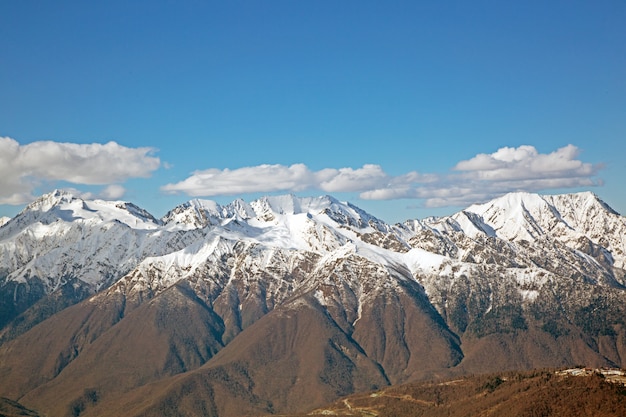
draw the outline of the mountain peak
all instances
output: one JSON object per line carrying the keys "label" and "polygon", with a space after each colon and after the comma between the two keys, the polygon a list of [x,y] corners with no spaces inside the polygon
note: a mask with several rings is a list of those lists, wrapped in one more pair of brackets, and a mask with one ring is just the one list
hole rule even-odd
{"label": "mountain peak", "polygon": [[482,215],[495,209],[504,210],[508,212],[517,212],[521,209],[526,208],[527,210],[543,206],[546,204],[544,197],[538,194],[523,192],[512,192],[496,198],[485,203],[472,205],[465,209],[464,211]]}
{"label": "mountain peak", "polygon": [[575,211],[579,216],[591,210],[596,214],[605,213],[603,214],[619,215],[616,211],[603,201],[595,194],[591,192],[587,192],[553,195],[542,195],[533,193],[521,192],[509,193],[485,203],[472,205],[463,211],[467,212],[471,212],[483,217],[488,221],[490,217],[494,217],[498,213],[505,213],[509,221],[516,219],[519,221],[527,221],[536,214],[542,212],[546,213],[550,212],[557,217],[561,217],[561,211]]}
{"label": "mountain peak", "polygon": [[45,194],[41,196],[31,203],[27,205],[24,211],[37,211],[46,212],[55,207],[59,205],[65,203],[69,203],[78,200],[71,192],[64,190],[56,189],[49,193]]}
{"label": "mountain peak", "polygon": [[196,228],[202,228],[212,223],[212,218],[219,217],[223,209],[219,204],[211,200],[193,199],[178,206],[168,212],[161,220],[165,224],[187,225]]}
{"label": "mountain peak", "polygon": [[[240,199],[223,206],[209,200],[192,200],[172,210],[160,223],[151,223],[149,213],[130,203],[80,199],[64,191],[48,194],[0,230],[0,345],[0,374],[12,384],[0,384],[0,397],[21,398],[50,415],[65,414],[86,397],[86,385],[103,400],[87,404],[89,415],[111,415],[111,404],[134,404],[151,392],[172,393],[151,401],[155,408],[140,414],[162,414],[164,403],[178,407],[205,389],[209,401],[189,414],[206,414],[206,403],[222,415],[261,414],[250,409],[222,413],[213,400],[245,405],[245,387],[267,387],[250,394],[251,402],[273,404],[262,412],[278,413],[311,401],[433,375],[584,361],[594,366],[623,365],[626,354],[625,299],[626,219],[614,214],[592,193],[551,196],[515,192],[449,216],[391,226],[353,205],[328,197],[269,196],[248,203]],[[129,414],[125,405],[112,414]],[[85,301],[70,309],[60,310],[87,297]],[[276,368],[286,377],[275,379]]]}
{"label": "mountain peak", "polygon": [[60,220],[67,222],[90,219],[107,222],[116,221],[126,224],[131,227],[140,229],[156,227],[160,222],[147,211],[132,203],[123,201],[86,200],[76,196],[71,192],[63,190],[55,190],[42,196],[27,206],[16,217],[22,226],[33,223],[39,222],[47,224]]}
{"label": "mountain peak", "polygon": [[298,197],[292,194],[285,194],[287,195],[266,196],[251,202],[250,205],[257,216],[262,216],[271,213],[276,215],[295,214],[318,214],[333,206],[346,206],[346,203],[342,203],[332,197],[327,195],[316,197]]}
{"label": "mountain peak", "polygon": [[591,210],[605,211],[606,213],[614,215],[621,215],[601,199],[595,193],[588,191],[583,192],[548,196],[546,198],[562,206],[569,206],[578,209],[582,209],[586,211]]}
{"label": "mountain peak", "polygon": [[270,212],[274,214],[282,215],[283,214],[298,214],[302,211],[299,198],[292,194],[286,194],[288,195],[272,196],[266,196],[254,201],[250,204],[257,216],[261,216]]}
{"label": "mountain peak", "polygon": [[485,203],[472,205],[464,210],[473,212],[480,215],[494,207],[510,211],[515,211],[524,208],[529,211],[548,205],[554,206],[557,205],[567,205],[576,207],[578,210],[593,207],[602,208],[607,212],[613,214],[619,214],[612,208],[594,193],[590,191],[583,192],[551,195],[543,195],[535,193],[523,192],[511,192]]}
{"label": "mountain peak", "polygon": [[[590,241],[592,245],[599,245],[611,252],[616,266],[623,267],[626,263],[626,245],[620,238],[626,231],[626,220],[592,192],[585,192],[555,195],[543,195],[521,192],[507,194],[486,203],[473,205],[450,217],[455,225],[468,236],[474,237],[478,235],[493,236],[514,242],[521,241],[534,241],[547,236],[584,251],[589,251],[585,242]],[[437,230],[442,228],[436,225]]]}

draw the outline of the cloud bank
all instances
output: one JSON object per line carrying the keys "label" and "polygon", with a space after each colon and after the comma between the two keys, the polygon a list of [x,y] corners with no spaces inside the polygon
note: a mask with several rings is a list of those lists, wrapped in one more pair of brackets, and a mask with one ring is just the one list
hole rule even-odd
{"label": "cloud bank", "polygon": [[210,169],[195,172],[183,181],[163,186],[162,191],[169,193],[182,193],[197,197],[202,196],[206,197],[257,192],[295,192],[307,190],[320,190],[324,192],[358,192],[360,198],[372,200],[409,199],[422,199],[426,207],[462,206],[486,200],[510,191],[524,191],[533,192],[569,188],[598,186],[602,182],[594,178],[602,167],[578,160],[579,150],[575,145],[568,145],[548,154],[541,154],[532,146],[525,145],[517,148],[504,147],[491,154],[479,154],[470,159],[458,162],[447,175],[425,174],[414,171],[398,176],[388,175],[379,165],[365,165],[360,168],[325,169],[313,172],[304,164],[285,165],[262,165],[229,170]]}
{"label": "cloud bank", "polygon": [[246,167],[233,170],[227,169],[222,170],[212,169],[194,172],[191,176],[180,182],[163,186],[162,191],[169,193],[184,193],[191,196],[203,196],[234,195],[244,193],[286,191],[294,192],[315,189],[330,193],[335,192],[357,192],[366,193],[372,190],[382,189],[386,187],[393,187],[396,183],[400,188],[410,184],[426,183],[434,180],[432,176],[424,175],[414,172],[397,177],[393,177],[383,171],[379,165],[367,164],[360,168],[345,168],[335,169],[329,168],[318,171],[311,171],[305,164],[295,164],[290,166],[278,165],[261,165],[253,167]]}
{"label": "cloud bank", "polygon": [[32,192],[40,184],[46,182],[63,181],[75,184],[94,185],[108,185],[104,190],[104,197],[119,198],[124,194],[124,189],[120,184],[131,178],[142,178],[149,177],[153,171],[160,167],[160,159],[150,155],[155,151],[151,148],[128,148],[114,142],[86,144],[65,143],[50,141],[42,141],[21,145],[14,139],[0,136],[0,204],[23,204],[33,200]]}
{"label": "cloud bank", "polygon": [[[347,167],[312,170],[304,164],[282,165],[262,165],[232,169],[209,169],[196,171],[182,181],[161,186],[161,191],[168,194],[183,194],[195,197],[207,197],[256,193],[316,191],[327,193],[357,193],[360,199],[373,200],[418,199],[427,207],[460,207],[487,200],[511,191],[535,192],[597,186],[603,184],[597,176],[602,167],[581,161],[579,148],[571,144],[546,154],[539,153],[533,146],[524,145],[517,147],[503,147],[490,154],[480,153],[469,159],[458,162],[445,174],[423,173],[413,171],[400,175],[389,175],[380,165],[368,164],[358,168]],[[61,181],[73,184],[106,186],[98,193],[75,191],[88,198],[121,199],[127,190],[120,184],[131,178],[147,178],[162,165],[153,148],[128,148],[113,142],[102,144],[78,144],[43,141],[22,145],[9,137],[0,137],[0,204],[22,204],[32,201],[34,189]]]}
{"label": "cloud bank", "polygon": [[454,174],[450,174],[438,186],[419,190],[419,197],[425,199],[426,207],[461,206],[490,199],[508,192],[517,191],[535,192],[582,187],[586,188],[602,185],[602,181],[596,177],[603,166],[583,162],[578,159],[580,152],[576,146],[570,144],[548,154],[541,154],[532,146],[524,145],[517,148],[504,147],[491,154],[479,154],[468,160],[458,162],[453,168]]}

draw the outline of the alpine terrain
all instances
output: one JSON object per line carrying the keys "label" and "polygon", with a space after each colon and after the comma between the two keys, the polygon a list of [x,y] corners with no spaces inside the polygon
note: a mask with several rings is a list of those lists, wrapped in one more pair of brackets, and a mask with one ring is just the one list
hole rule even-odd
{"label": "alpine terrain", "polygon": [[132,203],[81,199],[60,190],[40,197],[12,219],[0,219],[0,397],[14,408],[50,416],[147,416],[186,415],[229,416],[300,413],[318,408],[344,396],[404,383],[500,371],[567,366],[626,367],[626,220],[591,192],[546,196],[516,192],[449,216],[388,224],[354,206],[329,197],[303,198],[287,195],[222,205],[206,200],[194,200],[175,208],[160,220]]}

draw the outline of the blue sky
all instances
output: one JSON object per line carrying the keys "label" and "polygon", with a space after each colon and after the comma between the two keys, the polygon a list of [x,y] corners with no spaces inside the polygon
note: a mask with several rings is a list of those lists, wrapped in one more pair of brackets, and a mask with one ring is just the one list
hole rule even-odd
{"label": "blue sky", "polygon": [[55,188],[72,189],[86,197],[130,200],[158,216],[190,198],[209,198],[225,204],[239,197],[249,200],[266,194],[331,195],[351,202],[390,222],[453,212],[473,202],[481,202],[509,191],[552,193],[592,190],[622,214],[626,212],[624,185],[626,174],[626,3],[621,0],[504,2],[500,1],[400,2],[343,1],[190,1],[170,1],[1,1],[0,11],[0,215],[13,216],[32,199]]}

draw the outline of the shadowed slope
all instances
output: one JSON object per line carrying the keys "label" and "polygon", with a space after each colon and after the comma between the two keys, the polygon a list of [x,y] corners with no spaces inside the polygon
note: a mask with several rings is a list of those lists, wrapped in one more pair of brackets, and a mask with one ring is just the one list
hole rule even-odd
{"label": "shadowed slope", "polygon": [[97,304],[86,302],[70,307],[54,315],[14,340],[0,346],[0,395],[15,399],[58,376],[66,366],[79,356],[83,350],[96,340],[122,318],[124,313],[124,299],[120,296],[108,297],[105,303]]}
{"label": "shadowed slope", "polygon": [[[221,337],[223,326],[219,317],[210,310],[183,284],[174,286],[155,298],[135,309],[116,325],[110,328],[88,346],[53,380],[36,388],[23,397],[21,401],[36,409],[43,409],[54,415],[64,415],[83,399],[87,390],[91,391],[94,404],[154,380],[201,366],[222,347]],[[88,308],[91,303],[82,303],[81,308]]]}
{"label": "shadowed slope", "polygon": [[129,416],[139,416],[164,415],[171,404],[176,404],[177,414],[230,416],[299,409],[320,404],[351,392],[371,389],[387,385],[388,381],[381,367],[367,357],[359,346],[348,336],[339,327],[315,301],[305,297],[285,307],[277,308],[246,329],[205,365],[193,371],[142,387],[127,394],[114,404],[104,404],[86,415],[107,415],[112,409]]}
{"label": "shadowed slope", "polygon": [[[427,300],[420,289],[414,288],[413,291],[383,294],[364,305],[361,317],[355,325],[353,336],[367,353],[370,358],[380,363],[389,379],[394,384],[410,380],[431,378],[459,363],[463,357],[459,340],[448,328],[443,320]],[[418,286],[413,282],[406,282],[407,286]]]}
{"label": "shadowed slope", "polygon": [[27,409],[17,402],[10,400],[6,398],[0,398],[0,417],[37,417],[40,415],[38,413],[32,410]]}

